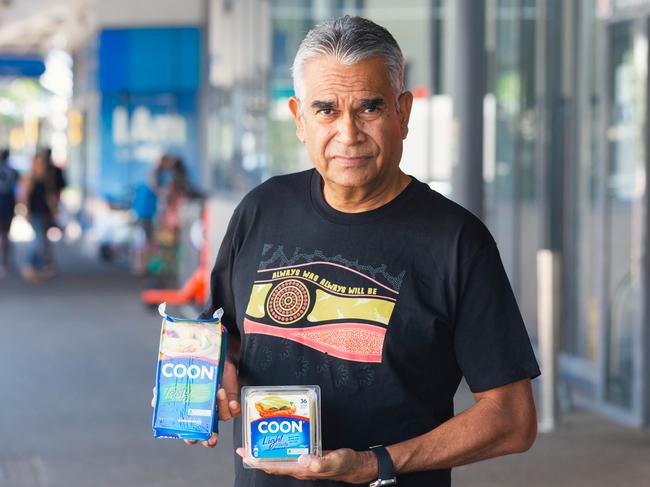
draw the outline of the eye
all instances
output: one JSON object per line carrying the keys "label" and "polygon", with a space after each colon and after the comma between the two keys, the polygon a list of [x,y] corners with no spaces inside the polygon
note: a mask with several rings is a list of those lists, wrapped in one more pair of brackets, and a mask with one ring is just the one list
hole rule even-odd
{"label": "eye", "polygon": [[335,112],[334,109],[330,108],[325,108],[317,111],[317,114],[320,115],[329,116],[334,115]]}
{"label": "eye", "polygon": [[365,107],[361,110],[360,115],[364,118],[370,120],[374,120],[380,117],[382,113],[382,107],[378,105],[370,105]]}

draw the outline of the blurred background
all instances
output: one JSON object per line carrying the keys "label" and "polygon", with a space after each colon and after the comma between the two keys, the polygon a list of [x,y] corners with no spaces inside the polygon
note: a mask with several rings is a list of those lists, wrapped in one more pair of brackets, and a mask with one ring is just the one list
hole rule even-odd
{"label": "blurred background", "polygon": [[[453,475],[457,486],[641,486],[650,484],[650,298],[647,233],[650,217],[647,189],[650,0],[171,0],[0,0],[0,149],[0,235],[0,486],[111,486],[232,485],[232,434],[228,424],[215,451],[151,438],[149,399],[155,376],[160,318],[152,311],[155,303],[167,300],[175,314],[193,316],[206,300],[206,280],[231,212],[245,192],[269,177],[310,167],[286,105],[293,92],[289,68],[302,37],[318,22],[345,14],[365,16],[386,27],[400,43],[407,62],[406,86],[416,95],[401,168],[481,216],[495,237],[544,373],[535,383],[542,432],[531,452],[456,469]],[[462,386],[455,405],[459,411],[472,404],[471,394]]]}

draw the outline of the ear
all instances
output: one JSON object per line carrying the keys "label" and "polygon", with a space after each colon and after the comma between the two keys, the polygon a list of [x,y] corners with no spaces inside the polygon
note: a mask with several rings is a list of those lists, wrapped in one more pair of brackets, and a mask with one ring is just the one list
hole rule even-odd
{"label": "ear", "polygon": [[410,91],[406,91],[402,93],[398,99],[400,110],[399,116],[400,120],[400,127],[402,139],[406,139],[408,132],[408,124],[412,107],[413,101],[413,95]]}
{"label": "ear", "polygon": [[288,106],[295,121],[296,125],[296,134],[299,140],[303,143],[305,142],[305,136],[304,121],[301,114],[300,107],[301,103],[294,95],[289,99]]}

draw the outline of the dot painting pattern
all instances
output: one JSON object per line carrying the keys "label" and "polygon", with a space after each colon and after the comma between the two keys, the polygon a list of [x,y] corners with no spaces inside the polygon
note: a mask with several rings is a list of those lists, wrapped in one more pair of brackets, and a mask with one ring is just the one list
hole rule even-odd
{"label": "dot painting pattern", "polygon": [[282,282],[274,288],[267,300],[267,311],[270,317],[276,322],[280,324],[291,324],[297,322],[305,316],[308,310],[310,302],[310,297],[309,292],[305,284],[298,280],[294,279],[289,279]]}

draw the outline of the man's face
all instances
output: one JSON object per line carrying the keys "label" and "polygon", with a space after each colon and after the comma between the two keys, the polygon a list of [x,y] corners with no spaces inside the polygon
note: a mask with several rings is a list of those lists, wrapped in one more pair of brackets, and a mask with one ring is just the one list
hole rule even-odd
{"label": "man's face", "polygon": [[305,63],[303,72],[304,92],[302,100],[290,99],[289,106],[296,121],[297,135],[305,144],[310,159],[324,179],[326,185],[350,189],[368,189],[380,188],[399,175],[399,164],[402,153],[402,142],[408,131],[408,120],[412,103],[412,95],[407,91],[397,99],[392,89],[386,66],[380,58],[375,57],[364,60],[352,65],[343,65],[330,56],[321,55]]}

